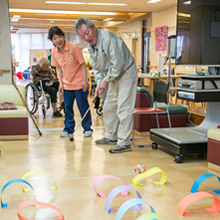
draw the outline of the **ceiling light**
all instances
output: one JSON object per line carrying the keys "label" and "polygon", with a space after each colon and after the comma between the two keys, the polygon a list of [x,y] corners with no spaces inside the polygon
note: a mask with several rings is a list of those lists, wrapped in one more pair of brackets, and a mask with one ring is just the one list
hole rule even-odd
{"label": "ceiling light", "polygon": [[93,3],[79,2],[71,2],[57,1],[45,1],[45,3],[58,4],[82,4],[97,5],[105,5],[120,6],[125,6],[128,4],[116,3]]}
{"label": "ceiling light", "polygon": [[56,1],[45,1],[45,3],[59,4],[88,4],[84,2],[70,2]]}
{"label": "ceiling light", "polygon": [[16,9],[12,8],[14,9],[9,9],[10,12],[17,12],[32,13],[36,13],[53,14],[69,14],[73,15],[78,14],[95,15],[116,15],[116,13],[110,12],[95,12],[79,11],[66,11],[50,10],[42,10],[26,9]]}
{"label": "ceiling light", "polygon": [[[68,17],[68,15],[62,14],[56,14],[56,17],[63,17],[61,18],[65,17]],[[36,13],[35,15],[38,15],[36,16],[40,15],[41,16],[45,16],[45,14]]]}
{"label": "ceiling light", "polygon": [[182,13],[178,13],[178,16],[183,17],[191,17],[191,15],[189,14]]}
{"label": "ceiling light", "polygon": [[109,21],[113,19],[114,18],[107,18],[102,21]]}
{"label": "ceiling light", "polygon": [[19,19],[16,19],[12,18],[11,22],[18,22]]}
{"label": "ceiling light", "polygon": [[163,0],[151,0],[145,3],[156,3]]}
{"label": "ceiling light", "polygon": [[[69,26],[70,27],[74,27],[76,25],[74,24],[59,24],[59,26],[64,26],[65,27]],[[46,23],[45,25],[47,25]]]}
{"label": "ceiling light", "polygon": [[187,1],[182,4],[191,4],[191,1]]}
{"label": "ceiling light", "polygon": [[19,15],[14,15],[12,18],[11,22],[18,22],[18,21],[21,16]]}
{"label": "ceiling light", "polygon": [[53,19],[49,18],[38,18],[31,17],[27,18],[20,18],[20,20],[41,20],[56,21],[71,21],[72,22],[77,20],[75,19],[63,19],[51,18]]}
{"label": "ceiling light", "polygon": [[116,3],[88,3],[88,5],[103,5],[116,6],[125,6],[128,4]]}

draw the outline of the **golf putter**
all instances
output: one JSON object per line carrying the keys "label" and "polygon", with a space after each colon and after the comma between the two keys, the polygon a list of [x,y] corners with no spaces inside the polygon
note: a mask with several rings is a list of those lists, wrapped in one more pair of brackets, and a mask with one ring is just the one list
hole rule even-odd
{"label": "golf putter", "polygon": [[91,108],[94,103],[94,101],[95,103],[98,97],[96,95],[94,99],[87,110],[83,116],[80,122],[76,127],[74,133],[69,135],[70,139],[70,141],[73,141],[74,140],[73,135],[75,132],[79,127],[82,122],[87,115]]}

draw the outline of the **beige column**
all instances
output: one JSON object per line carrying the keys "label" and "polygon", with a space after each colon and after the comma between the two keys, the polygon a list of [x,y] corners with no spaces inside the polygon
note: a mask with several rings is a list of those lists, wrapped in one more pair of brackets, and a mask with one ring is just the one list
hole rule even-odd
{"label": "beige column", "polygon": [[10,30],[9,15],[8,0],[0,0],[0,84],[12,84],[12,67],[11,48],[11,43]]}

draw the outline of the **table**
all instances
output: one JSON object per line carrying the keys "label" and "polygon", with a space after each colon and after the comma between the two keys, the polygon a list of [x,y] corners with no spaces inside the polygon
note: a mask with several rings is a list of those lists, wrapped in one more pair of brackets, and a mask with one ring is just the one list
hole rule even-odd
{"label": "table", "polygon": [[196,74],[196,71],[194,70],[192,70],[178,69],[179,68],[175,69],[175,74],[178,75],[183,75]]}
{"label": "table", "polygon": [[[141,79],[149,79],[150,81],[150,91],[153,96],[153,91],[155,84],[156,80],[157,81],[159,77],[157,76],[150,76],[150,74],[148,73],[138,73],[138,78]],[[161,80],[165,80],[168,79],[168,75],[161,75],[160,78]],[[179,76],[175,75],[170,75],[170,79],[176,79],[180,78]]]}

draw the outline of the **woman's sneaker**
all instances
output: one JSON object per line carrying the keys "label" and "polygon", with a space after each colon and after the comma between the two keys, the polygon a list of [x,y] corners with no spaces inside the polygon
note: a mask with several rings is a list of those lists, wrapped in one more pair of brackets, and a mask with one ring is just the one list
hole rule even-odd
{"label": "woman's sneaker", "polygon": [[93,131],[91,130],[87,130],[89,131],[85,131],[84,134],[85,137],[91,137],[93,133]]}
{"label": "woman's sneaker", "polygon": [[68,137],[69,136],[68,132],[64,131],[60,134],[60,137]]}

